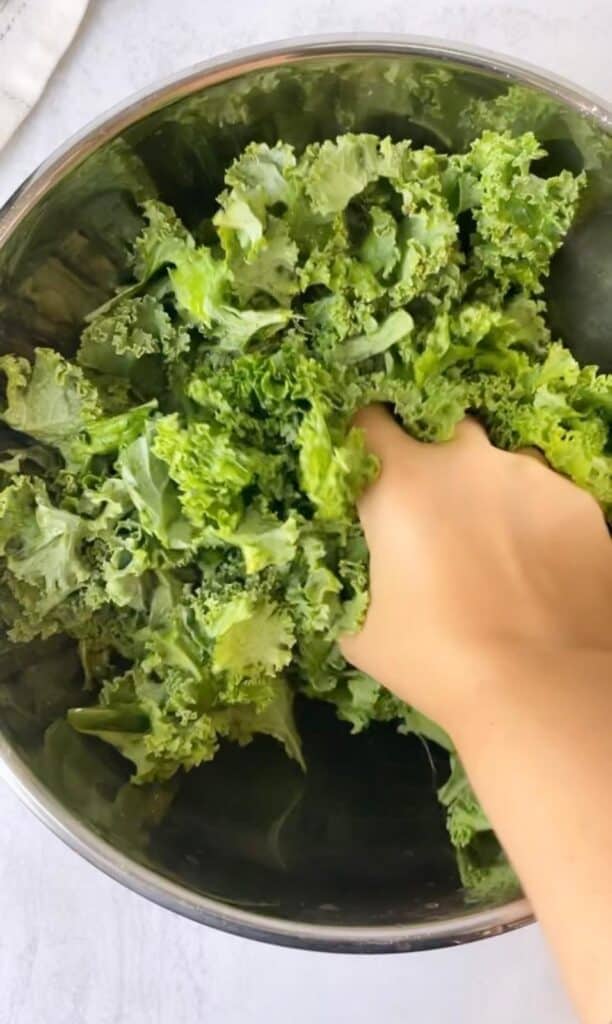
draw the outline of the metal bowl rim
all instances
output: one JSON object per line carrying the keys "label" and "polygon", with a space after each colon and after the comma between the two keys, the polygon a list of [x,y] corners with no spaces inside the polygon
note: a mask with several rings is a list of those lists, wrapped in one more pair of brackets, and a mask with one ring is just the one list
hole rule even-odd
{"label": "metal bowl rim", "polygon": [[[507,931],[534,921],[529,903],[524,897],[488,910],[462,913],[437,921],[384,926],[341,926],[306,923],[260,914],[193,891],[131,859],[82,822],[49,791],[20,758],[4,736],[0,735],[0,774],[23,803],[60,839],[97,868],[138,894],[170,910],[197,921],[236,934],[281,945],[333,952],[379,953],[429,949],[472,941]],[[580,114],[598,122],[606,131],[612,131],[612,105],[562,78],[493,52],[431,38],[392,35],[344,34],[282,40],[243,49],[204,61],[138,92],[94,120],[60,147],[32,173],[0,210],[0,247],[4,244],[21,221],[53,186],[98,148],[144,117],[182,98],[245,73],[324,58],[395,55],[428,58],[493,74],[548,93]]]}

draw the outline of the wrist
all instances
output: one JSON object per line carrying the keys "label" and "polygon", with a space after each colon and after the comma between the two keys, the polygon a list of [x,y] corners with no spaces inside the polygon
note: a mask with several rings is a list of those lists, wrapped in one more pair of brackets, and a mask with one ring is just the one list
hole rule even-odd
{"label": "wrist", "polygon": [[473,748],[499,744],[501,735],[519,738],[540,728],[546,733],[551,730],[551,716],[562,728],[563,722],[588,710],[595,714],[602,698],[606,706],[612,694],[612,650],[576,649],[549,651],[523,649],[491,652],[477,657],[468,657],[461,663],[461,685],[453,689],[453,697],[438,718],[451,736],[461,756],[467,759]]}

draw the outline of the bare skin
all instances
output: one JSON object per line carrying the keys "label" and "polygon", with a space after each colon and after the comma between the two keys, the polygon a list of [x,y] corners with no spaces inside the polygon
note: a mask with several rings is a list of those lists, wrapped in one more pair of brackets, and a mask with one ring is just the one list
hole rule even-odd
{"label": "bare skin", "polygon": [[443,445],[424,445],[409,438],[381,406],[358,414],[369,448],[381,458],[381,477],[363,494],[359,511],[371,554],[371,604],[362,631],[342,639],[346,658],[445,727],[453,739],[472,782],[517,871],[556,954],[584,1024],[609,1024],[612,1020],[612,796],[612,545],[601,510],[593,499],[529,454],[509,454],[493,448],[476,422],[465,420],[453,441]]}

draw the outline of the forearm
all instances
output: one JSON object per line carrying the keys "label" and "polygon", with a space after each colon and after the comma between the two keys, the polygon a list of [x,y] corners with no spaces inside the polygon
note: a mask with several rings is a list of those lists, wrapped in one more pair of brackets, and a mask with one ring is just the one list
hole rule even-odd
{"label": "forearm", "polygon": [[533,904],[536,913],[556,952],[585,1023],[608,1024],[612,1019],[612,803],[609,792],[612,781],[612,656],[589,653],[554,664],[510,665],[483,673],[467,712],[458,714],[451,728],[466,770]]}
{"label": "forearm", "polygon": [[342,639],[342,650],[349,661],[440,724],[452,735],[475,789],[513,863],[552,942],[586,1024],[612,1024],[612,632],[612,546],[601,508],[585,493],[529,455],[497,451],[475,421],[464,421],[449,444],[426,446],[406,437],[386,411],[374,406],[357,419],[382,467],[380,477],[363,495],[358,507],[370,554],[371,601],[362,631]]}

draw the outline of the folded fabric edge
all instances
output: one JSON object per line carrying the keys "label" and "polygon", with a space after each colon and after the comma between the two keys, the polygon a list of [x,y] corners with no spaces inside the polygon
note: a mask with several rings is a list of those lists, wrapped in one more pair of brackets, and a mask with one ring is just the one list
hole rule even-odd
{"label": "folded fabric edge", "polygon": [[4,146],[38,101],[58,64],[74,38],[88,5],[88,0],[47,0],[43,18],[37,1],[9,0],[0,10],[0,149]]}

